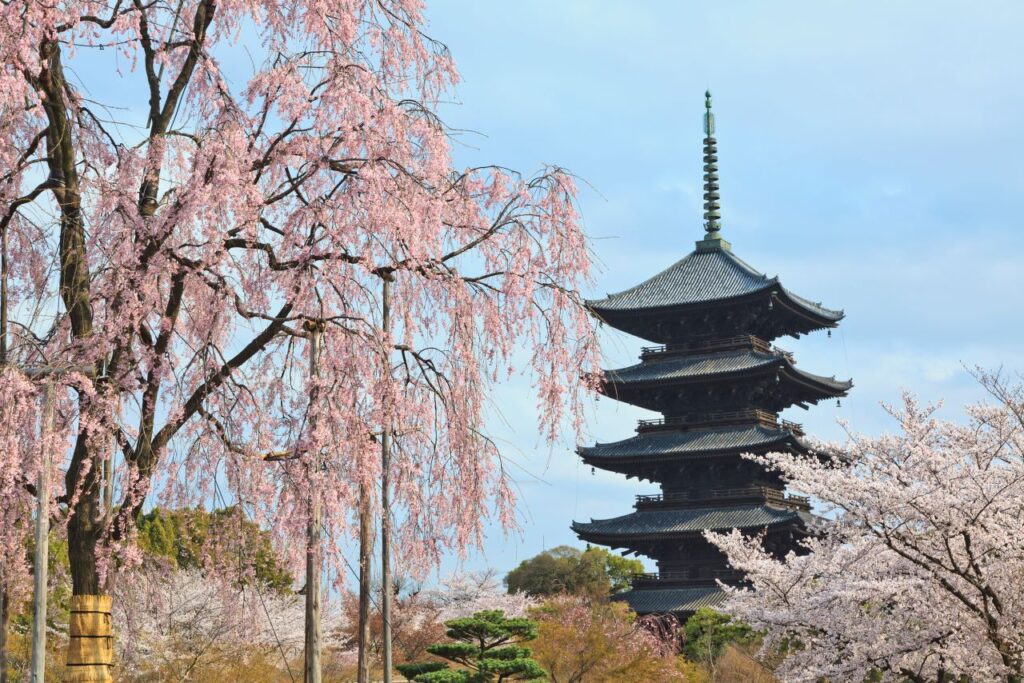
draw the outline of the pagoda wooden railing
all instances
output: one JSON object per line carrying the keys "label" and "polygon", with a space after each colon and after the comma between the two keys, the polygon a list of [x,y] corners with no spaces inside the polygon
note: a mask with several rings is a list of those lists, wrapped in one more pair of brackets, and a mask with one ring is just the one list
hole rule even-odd
{"label": "pagoda wooden railing", "polygon": [[783,491],[773,488],[760,486],[733,488],[702,491],[687,491],[662,494],[636,495],[636,507],[648,507],[681,502],[696,502],[700,501],[719,502],[726,500],[747,499],[763,499],[767,501],[806,509],[810,509],[810,498],[804,496],[788,495]]}
{"label": "pagoda wooden railing", "polygon": [[671,344],[641,347],[641,360],[654,356],[669,354],[682,353],[722,351],[743,348],[765,353],[778,353],[784,355],[791,363],[795,363],[795,357],[791,353],[771,344],[765,340],[753,335],[739,335],[733,337],[681,344]]}
{"label": "pagoda wooden railing", "polygon": [[746,424],[753,422],[769,428],[781,428],[786,429],[799,436],[804,436],[804,431],[801,424],[785,420],[779,420],[776,414],[758,409],[749,409],[745,410],[710,413],[697,418],[679,417],[672,417],[642,420],[638,420],[638,431],[647,431],[667,428],[684,429],[691,429],[712,426]]}
{"label": "pagoda wooden railing", "polygon": [[632,578],[632,583],[635,588],[645,584],[677,582],[706,581],[711,580],[734,581],[742,580],[745,576],[743,572],[735,569],[715,569],[708,572],[699,572],[695,567],[695,570],[674,570],[651,573],[636,574]]}

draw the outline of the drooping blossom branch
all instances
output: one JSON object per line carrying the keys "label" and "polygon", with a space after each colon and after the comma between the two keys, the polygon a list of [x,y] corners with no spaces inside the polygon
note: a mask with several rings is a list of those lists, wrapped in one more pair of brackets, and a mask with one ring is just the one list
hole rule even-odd
{"label": "drooping blossom branch", "polygon": [[[421,571],[447,550],[476,542],[496,500],[498,517],[511,520],[512,491],[482,421],[488,385],[522,369],[534,376],[541,432],[553,439],[566,424],[580,427],[581,373],[597,366],[592,326],[577,292],[588,279],[588,255],[575,207],[573,177],[555,166],[529,179],[499,167],[455,169],[436,105],[458,80],[448,49],[427,36],[419,0],[186,0],[175,2],[80,0],[57,3],[13,0],[0,6],[0,215],[10,236],[11,361],[24,366],[37,351],[63,366],[92,368],[59,393],[67,447],[62,492],[75,594],[100,594],[131,554],[111,555],[131,542],[133,519],[150,500],[173,505],[238,503],[271,533],[296,566],[302,562],[301,535],[313,489],[321,496],[324,523],[332,530],[334,573],[340,577],[358,489],[379,480],[378,436],[386,422],[396,434],[393,480],[397,538],[409,571]],[[311,392],[304,325],[309,320],[325,326],[317,392]],[[109,511],[101,503],[103,461],[113,451],[117,498]],[[392,282],[392,332],[382,332],[379,294],[384,278]],[[18,426],[7,420],[0,427],[0,440],[18,440]],[[34,466],[30,457],[15,473],[25,477]],[[324,464],[319,470],[306,466],[314,452]]]}

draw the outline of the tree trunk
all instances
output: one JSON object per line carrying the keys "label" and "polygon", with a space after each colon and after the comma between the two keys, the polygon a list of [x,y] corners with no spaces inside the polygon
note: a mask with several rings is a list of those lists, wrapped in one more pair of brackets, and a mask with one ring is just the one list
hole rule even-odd
{"label": "tree trunk", "polygon": [[[72,582],[72,611],[64,679],[64,683],[112,683],[112,653],[113,645],[110,600],[101,584],[97,564],[100,531],[100,479],[101,467],[93,467],[85,474],[80,496],[71,513],[68,524],[68,551]],[[84,436],[79,436],[72,464],[88,461]],[[78,480],[78,473],[68,469],[69,491],[73,491],[69,481]]]}
{"label": "tree trunk", "polygon": [[[110,628],[109,599],[101,595],[97,565],[97,551],[99,535],[100,466],[92,461],[87,445],[87,434],[83,431],[78,434],[72,458],[65,477],[66,495],[75,501],[68,514],[68,547],[72,584],[72,607],[87,607],[96,611],[85,610],[72,619],[64,679],[65,683],[105,683],[113,680],[110,671],[112,643]],[[76,341],[91,337],[93,320],[91,305],[91,278],[88,267],[77,164],[78,158],[65,96],[68,90],[63,73],[60,45],[54,40],[46,40],[40,46],[41,70],[32,83],[41,94],[48,124],[46,137],[50,178],[54,181],[52,192],[60,210],[59,256],[60,266],[60,295],[68,316],[72,336]],[[83,403],[88,400],[83,393],[78,400]]]}

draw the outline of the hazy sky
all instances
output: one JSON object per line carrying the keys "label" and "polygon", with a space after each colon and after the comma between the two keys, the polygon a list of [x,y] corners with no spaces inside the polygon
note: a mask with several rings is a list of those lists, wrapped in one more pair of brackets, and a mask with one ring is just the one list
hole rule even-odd
{"label": "hazy sky", "polygon": [[[1024,6],[1014,2],[859,1],[691,2],[551,0],[492,1],[436,0],[429,2],[430,34],[450,45],[463,77],[455,102],[442,113],[452,127],[476,131],[462,136],[457,158],[462,164],[500,163],[529,172],[548,162],[566,166],[587,182],[579,200],[600,266],[593,298],[630,287],[687,254],[701,234],[701,117],[705,87],[713,91],[720,156],[724,234],[741,258],[804,296],[848,314],[830,340],[822,332],[800,340],[780,339],[807,371],[855,380],[849,399],[785,413],[819,438],[840,439],[839,418],[856,431],[875,434],[892,428],[879,403],[896,401],[905,387],[927,401],[945,399],[948,416],[980,395],[964,364],[1024,371],[1022,304],[1024,181],[1024,62],[1020,51]],[[506,569],[548,547],[579,543],[569,529],[570,520],[608,517],[630,512],[633,494],[654,491],[654,486],[582,467],[569,441],[552,451],[536,438],[532,398],[526,380],[498,388],[492,431],[505,440],[521,493],[521,532],[509,537],[491,529],[483,552],[467,557],[466,566]],[[600,399],[589,422],[590,441],[627,438],[644,411]],[[633,363],[642,341],[612,332],[605,337],[608,368]]]}

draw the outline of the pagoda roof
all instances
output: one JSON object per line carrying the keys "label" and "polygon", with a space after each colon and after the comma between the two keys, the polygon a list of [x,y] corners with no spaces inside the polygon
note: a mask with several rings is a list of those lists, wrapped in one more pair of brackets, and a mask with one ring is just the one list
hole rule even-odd
{"label": "pagoda roof", "polygon": [[588,522],[573,522],[572,528],[581,538],[605,544],[601,539],[637,540],[697,533],[707,530],[750,529],[790,523],[810,523],[814,517],[806,511],[778,508],[764,504],[720,507],[639,510],[623,516]]}
{"label": "pagoda roof", "polygon": [[724,245],[710,248],[698,248],[660,273],[631,288],[604,298],[587,302],[591,309],[600,315],[604,313],[639,312],[647,310],[711,304],[722,302],[773,289],[792,300],[793,304],[827,323],[835,323],[843,317],[843,311],[830,309],[786,290],[776,277],[769,278],[732,253],[731,249]]}
{"label": "pagoda roof", "polygon": [[664,614],[686,612],[694,612],[703,607],[716,608],[724,602],[727,596],[724,590],[716,585],[678,588],[650,589],[635,589],[616,595],[612,599],[625,601],[631,609],[639,614]]}
{"label": "pagoda roof", "polygon": [[659,359],[647,359],[634,365],[619,369],[605,371],[605,383],[612,385],[623,385],[680,381],[744,372],[782,364],[786,370],[796,378],[811,384],[823,385],[830,392],[845,394],[852,386],[852,381],[842,381],[798,370],[788,355],[780,351],[765,352],[746,349],[707,354],[667,356]]}
{"label": "pagoda roof", "polygon": [[578,447],[577,452],[584,460],[651,459],[698,454],[709,452],[749,451],[780,445],[793,440],[801,443],[792,430],[784,427],[770,428],[760,424],[735,425],[689,430],[669,430],[640,433],[628,439],[607,443],[598,443],[590,447]]}

